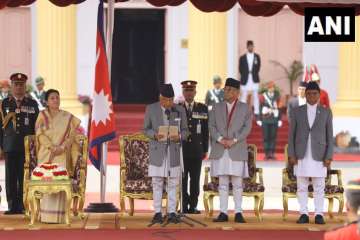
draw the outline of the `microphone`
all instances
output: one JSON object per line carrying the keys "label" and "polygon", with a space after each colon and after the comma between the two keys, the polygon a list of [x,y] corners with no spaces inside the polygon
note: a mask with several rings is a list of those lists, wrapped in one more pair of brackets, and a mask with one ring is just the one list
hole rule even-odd
{"label": "microphone", "polygon": [[165,113],[167,116],[168,121],[170,119],[170,115],[171,111],[170,109],[165,109]]}
{"label": "microphone", "polygon": [[171,107],[171,112],[176,112],[179,117],[180,112],[179,114],[179,112],[175,107]]}

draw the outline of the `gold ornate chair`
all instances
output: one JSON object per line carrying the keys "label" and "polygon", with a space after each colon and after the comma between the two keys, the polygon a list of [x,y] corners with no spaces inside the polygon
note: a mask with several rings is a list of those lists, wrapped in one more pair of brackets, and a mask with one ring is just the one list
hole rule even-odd
{"label": "gold ornate chair", "polygon": [[[262,214],[264,203],[264,192],[265,190],[263,182],[263,173],[262,168],[256,168],[257,151],[257,147],[253,144],[248,144],[248,166],[249,178],[244,179],[243,196],[248,197],[254,198],[254,208],[255,214],[259,221],[262,221]],[[205,177],[204,184],[203,188],[204,192],[203,198],[206,216],[211,217],[213,214],[213,198],[219,195],[218,189],[219,181],[217,177],[210,177],[210,167],[205,167]],[[231,196],[231,191],[232,187],[231,182],[229,186]]]}
{"label": "gold ornate chair", "polygon": [[[72,195],[73,199],[72,204],[72,208],[74,216],[77,216],[80,211],[82,217],[83,215],[83,208],[85,200],[85,192],[86,184],[87,168],[88,146],[88,140],[86,136],[82,135],[78,135],[76,138],[76,143],[75,147],[78,147],[80,153],[77,158],[74,169],[70,169],[69,173],[72,184]],[[24,173],[24,177],[23,198],[26,216],[29,216],[28,181],[29,182],[33,169],[38,165],[36,155],[36,140],[35,135],[30,135],[25,137],[25,154]]]}
{"label": "gold ornate chair", "polygon": [[[120,154],[120,201],[121,213],[125,213],[125,198],[128,198],[130,207],[129,215],[133,217],[134,211],[134,199],[153,200],[152,187],[152,181],[150,177],[148,177],[149,153],[149,143],[150,139],[141,133],[138,133],[133,135],[126,135],[119,137]],[[165,187],[164,189],[163,199],[166,200]]]}
{"label": "gold ornate chair", "polygon": [[[325,198],[327,198],[329,202],[328,209],[329,218],[333,218],[333,207],[334,199],[337,199],[339,203],[339,208],[338,213],[341,214],[343,210],[344,206],[344,198],[343,194],[344,192],[344,188],[342,182],[342,175],[341,170],[337,170],[329,169],[327,175],[326,179],[325,192]],[[294,173],[294,166],[288,164],[288,145],[285,145],[284,155],[286,163],[286,167],[282,171],[282,182],[283,204],[283,219],[285,220],[287,216],[288,212],[288,198],[297,198],[297,186],[296,177]],[[308,188],[310,198],[313,198],[313,186],[310,184]],[[337,184],[333,185],[332,182],[332,177],[334,174],[337,178]]]}

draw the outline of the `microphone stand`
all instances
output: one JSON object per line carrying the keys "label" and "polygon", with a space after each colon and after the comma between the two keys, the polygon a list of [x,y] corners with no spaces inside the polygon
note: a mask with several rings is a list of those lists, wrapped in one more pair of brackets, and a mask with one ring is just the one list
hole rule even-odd
{"label": "microphone stand", "polygon": [[[202,222],[189,217],[185,214],[183,212],[183,199],[182,182],[184,171],[184,165],[183,158],[182,145],[181,126],[181,119],[179,115],[179,112],[177,112],[179,117],[174,120],[177,122],[179,139],[180,157],[180,172],[179,176],[180,202],[180,212],[177,216],[179,223],[184,223],[192,227],[194,227],[194,223],[196,223],[203,226],[203,227],[207,227],[207,225],[203,223]],[[166,226],[171,222],[167,221],[161,226],[164,227]]]}

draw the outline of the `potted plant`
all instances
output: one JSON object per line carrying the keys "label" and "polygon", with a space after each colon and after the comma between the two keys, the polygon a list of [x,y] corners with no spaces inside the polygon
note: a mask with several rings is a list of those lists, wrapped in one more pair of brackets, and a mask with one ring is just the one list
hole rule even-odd
{"label": "potted plant", "polygon": [[285,75],[289,82],[289,88],[290,96],[293,96],[293,86],[294,82],[298,80],[298,78],[302,76],[303,72],[303,65],[301,61],[295,60],[294,60],[288,68],[279,62],[274,60],[270,60],[270,62],[279,67],[283,70]]}

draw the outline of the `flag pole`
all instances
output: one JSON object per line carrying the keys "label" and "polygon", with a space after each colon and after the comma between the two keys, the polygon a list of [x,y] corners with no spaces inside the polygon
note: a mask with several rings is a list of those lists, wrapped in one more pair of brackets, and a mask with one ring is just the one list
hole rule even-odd
{"label": "flag pole", "polygon": [[[85,210],[85,212],[118,212],[118,210],[113,203],[109,202],[109,203],[105,202],[106,188],[107,163],[108,149],[108,145],[106,142],[101,145],[100,168],[100,203],[91,203]],[[114,20],[114,8],[115,0],[108,0],[107,12],[106,39],[106,49],[107,55],[109,81],[111,82],[111,67],[112,45],[113,28]]]}
{"label": "flag pole", "polygon": [[[112,39],[113,35],[114,15],[114,7],[115,1],[113,0],[108,0],[107,13],[107,19],[106,42],[106,46],[108,67],[109,77],[109,78],[111,84],[111,71],[112,49]],[[108,148],[108,144],[103,142],[102,147],[102,159],[100,169],[100,180],[101,184],[100,195],[100,199],[101,203],[105,203],[106,187],[107,164]]]}

